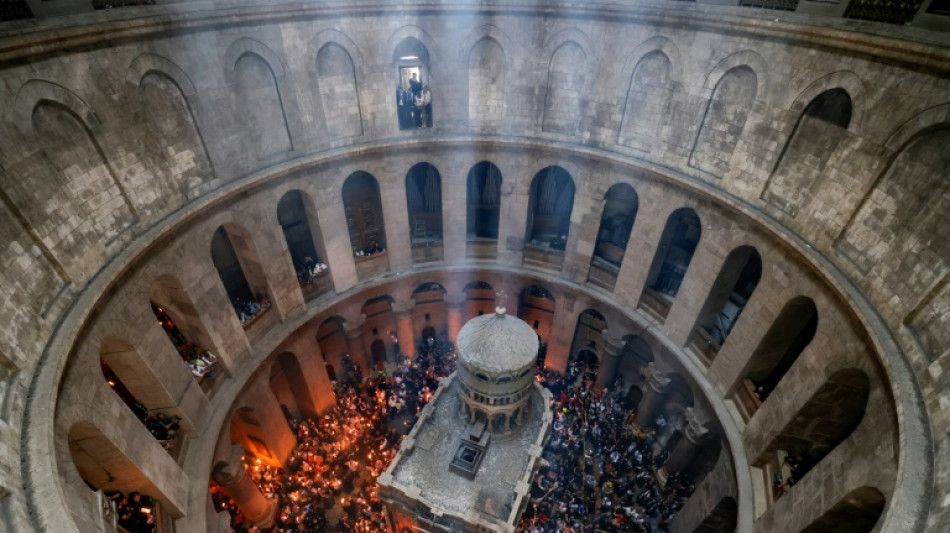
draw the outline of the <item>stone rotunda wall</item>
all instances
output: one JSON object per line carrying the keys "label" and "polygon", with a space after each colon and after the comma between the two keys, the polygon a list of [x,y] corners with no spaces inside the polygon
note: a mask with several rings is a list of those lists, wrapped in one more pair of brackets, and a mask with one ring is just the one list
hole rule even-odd
{"label": "stone rotunda wall", "polygon": [[[216,9],[204,5],[150,13],[133,9],[0,25],[0,234],[0,474],[0,529],[12,531],[96,531],[96,503],[69,450],[83,441],[121,461],[110,465],[113,482],[158,496],[179,533],[206,531],[217,521],[208,507],[207,484],[222,428],[260,365],[287,340],[314,354],[321,324],[339,324],[339,337],[369,355],[373,348],[356,342],[374,329],[410,338],[427,316],[445,316],[447,331],[457,331],[479,306],[466,289],[476,258],[486,281],[517,295],[528,284],[549,286],[552,300],[527,291],[518,313],[543,330],[551,368],[566,367],[578,318],[587,308],[612,308],[617,338],[634,335],[664,350],[720,425],[725,452],[680,517],[685,531],[723,509],[736,511],[739,531],[796,532],[830,518],[840,501],[884,499],[878,531],[943,531],[950,524],[947,379],[949,360],[947,173],[950,49],[946,37],[907,28],[862,27],[861,34],[838,22],[705,6],[655,4],[488,7],[448,1],[428,4],[274,4]],[[813,398],[859,383],[868,407],[854,428],[788,496],[769,506],[755,499],[763,491],[756,464],[795,431],[794,414],[814,408]],[[814,338],[764,405],[747,421],[737,410],[733,397],[768,330],[790,300],[801,297],[812,299],[819,317]],[[731,333],[713,357],[695,348],[695,331],[724,261],[740,246],[753,246],[761,259],[761,279]],[[176,459],[166,453],[108,388],[99,369],[102,356],[124,363],[142,396],[183,416],[191,436],[186,453]],[[203,342],[219,357],[228,377],[212,392],[198,387],[148,309],[155,291],[174,296]],[[276,211],[281,198],[299,190],[316,243],[329,265],[329,291],[315,297],[300,291]],[[395,51],[405,41],[427,49],[435,127],[400,132],[395,105]],[[358,171],[370,174],[378,185],[386,261],[355,261],[342,196],[344,180]],[[211,241],[220,226],[232,236],[242,269],[275,305],[256,329],[242,330],[211,259]],[[407,172],[422,161],[439,169],[443,236],[441,255],[417,254],[407,196]],[[639,204],[619,270],[606,283],[594,258],[607,191],[619,182],[634,188]],[[493,245],[470,251],[466,241],[466,176],[482,160],[499,169],[499,236]],[[686,208],[699,220],[696,247],[676,295],[659,311],[647,292],[671,243],[663,237],[669,216]],[[563,250],[541,249],[530,242],[541,208],[531,197],[552,166],[567,172],[574,190]],[[445,293],[426,299],[412,293],[421,272],[440,278]],[[314,386],[329,384],[322,362],[303,361]],[[605,359],[624,369],[620,346],[601,342]],[[341,99],[327,85],[349,88]],[[330,403],[316,394],[315,410]],[[391,330],[376,327],[391,315]]]}

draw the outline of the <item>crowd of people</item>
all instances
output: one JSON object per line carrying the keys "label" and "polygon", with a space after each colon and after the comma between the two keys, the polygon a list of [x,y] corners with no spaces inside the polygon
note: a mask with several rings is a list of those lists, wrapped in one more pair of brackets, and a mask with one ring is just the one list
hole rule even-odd
{"label": "crowd of people", "polygon": [[158,305],[152,304],[153,311],[158,319],[160,324],[178,351],[182,359],[194,375],[199,378],[213,378],[218,360],[216,356],[199,345],[189,342],[164,309]]}
{"label": "crowd of people", "polygon": [[[283,469],[267,465],[249,454],[245,456],[245,468],[268,498],[274,498],[278,501],[277,530],[284,531],[363,533],[382,533],[388,531],[375,481],[395,456],[402,438],[411,428],[421,410],[431,398],[440,381],[454,370],[454,347],[446,340],[431,339],[421,344],[418,357],[403,359],[391,376],[379,371],[364,381],[359,366],[344,356],[342,379],[335,385],[336,405],[332,411],[318,418],[290,419],[298,444]],[[249,533],[255,530],[241,515],[240,510],[221,488],[212,483],[211,490],[216,507],[228,510],[232,517],[232,526],[237,533]]]}
{"label": "crowd of people", "polygon": [[375,255],[384,252],[385,248],[376,241],[374,241],[365,247],[354,252],[354,257],[367,257]]}
{"label": "crowd of people", "polygon": [[298,282],[301,286],[312,285],[316,279],[327,274],[329,268],[327,264],[317,259],[308,256],[304,258],[303,263],[299,265],[296,271]]}
{"label": "crowd of people", "polygon": [[[453,344],[445,337],[424,339],[413,359],[400,358],[397,369],[388,375],[381,369],[364,381],[360,367],[345,356],[340,381],[335,384],[337,403],[333,411],[319,418],[290,421],[297,438],[297,447],[283,469],[273,468],[248,455],[245,465],[266,496],[278,499],[278,530],[380,533],[387,531],[375,480],[396,454],[402,437],[409,431],[442,379],[454,371],[456,357]],[[551,390],[554,399],[551,407],[555,415],[552,434],[544,453],[547,465],[539,471],[531,486],[530,499],[518,529],[523,533],[665,532],[670,521],[695,488],[687,476],[672,474],[661,485],[655,475],[669,454],[653,455],[652,428],[642,429],[635,424],[636,412],[624,403],[617,386],[613,392],[594,390],[592,369],[581,364],[570,365],[565,375],[544,368],[546,346],[540,345],[537,381]],[[233,503],[212,483],[216,507],[230,510],[237,533],[252,532]]]}
{"label": "crowd of people", "polygon": [[241,298],[236,298],[232,300],[232,304],[236,312],[243,327],[247,327],[260,315],[271,307],[271,303],[269,299],[266,295],[257,295],[248,301]]}
{"label": "crowd of people", "polygon": [[552,391],[554,418],[552,435],[543,455],[549,465],[538,473],[531,486],[529,505],[522,517],[520,531],[531,533],[631,532],[638,533],[666,531],[671,519],[695,489],[690,479],[680,474],[670,475],[661,486],[653,471],[661,467],[668,455],[664,453],[654,458],[651,430],[635,426],[636,412],[625,405],[617,392],[597,392],[593,386],[594,374],[573,364],[565,376],[548,371],[540,374],[539,380]]}
{"label": "crowd of people", "polygon": [[425,128],[432,127],[432,95],[428,85],[423,83],[418,79],[417,74],[413,73],[408,81],[408,87],[398,87],[396,91],[396,99],[399,117],[400,129]]}
{"label": "crowd of people", "polygon": [[129,533],[154,533],[156,530],[157,512],[155,504],[152,499],[137,492],[132,492],[127,495],[117,492],[109,492],[104,495],[115,505],[115,516],[117,525]]}
{"label": "crowd of people", "polygon": [[101,360],[102,371],[107,383],[162,446],[165,449],[171,453],[178,442],[180,423],[180,417],[172,416],[158,412],[150,412],[148,408],[136,400],[104,360]]}

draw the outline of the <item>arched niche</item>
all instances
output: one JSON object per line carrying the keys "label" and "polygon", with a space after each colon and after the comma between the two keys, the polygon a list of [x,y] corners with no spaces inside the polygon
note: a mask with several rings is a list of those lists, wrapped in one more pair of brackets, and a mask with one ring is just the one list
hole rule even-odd
{"label": "arched niche", "polygon": [[329,265],[318,218],[312,203],[300,190],[290,190],[283,195],[277,204],[277,220],[281,227],[301,289],[306,299],[311,299],[332,289],[332,281],[329,276]]}
{"label": "arched niche", "polygon": [[794,490],[796,485],[824,458],[852,434],[864,417],[870,392],[870,382],[864,371],[852,368],[838,371],[829,377],[789,421],[759,457],[752,464],[764,470],[768,480],[782,481],[772,485],[774,499],[780,497],[786,492]]}
{"label": "arched niche", "polygon": [[342,188],[342,199],[351,245],[354,253],[358,276],[360,280],[368,279],[389,270],[389,260],[385,250],[387,246],[379,184],[375,177],[366,172],[358,171],[350,175],[345,181]]}
{"label": "arched niche", "polygon": [[231,303],[243,327],[248,328],[270,309],[269,291],[260,257],[249,233],[237,224],[229,223],[218,227],[212,238],[210,251],[212,260]]}
{"label": "arched niche", "polygon": [[243,126],[238,129],[242,134],[245,156],[253,158],[245,163],[248,168],[255,168],[267,163],[272,157],[293,150],[292,143],[277,79],[270,63],[263,57],[253,51],[246,51],[237,58],[233,68],[235,103],[236,122]]}
{"label": "arched niche", "polygon": [[884,510],[886,501],[885,496],[876,488],[864,486],[853,490],[848,493],[825,513],[801,531],[801,533],[824,533],[828,532],[845,533],[869,533],[873,531]]}
{"label": "arched niche", "polygon": [[[188,312],[195,312],[189,301],[175,302],[180,305],[171,304],[163,306],[152,299],[150,303],[150,308],[178,354],[196,380],[205,394],[210,394],[216,389],[216,385],[225,377],[225,371],[218,357],[201,344],[190,340],[183,331],[199,331],[192,339],[208,339],[197,315],[190,315],[192,323],[190,328],[187,322],[179,319]],[[159,289],[154,291],[162,301],[174,302]],[[182,312],[182,308],[190,310]]]}
{"label": "arched niche", "polygon": [[658,49],[649,52],[640,59],[632,71],[625,100],[618,139],[618,143],[642,151],[650,151],[655,142],[656,132],[661,131],[673,95],[672,66],[670,59],[664,51]]}
{"label": "arched niche", "polygon": [[795,216],[800,208],[811,200],[817,182],[838,145],[845,137],[852,118],[852,102],[850,94],[843,88],[837,87],[826,90],[811,100],[802,112],[782,151],[762,194],[762,199],[791,216]]}
{"label": "arched niche", "polygon": [[417,38],[408,35],[395,47],[392,60],[393,67],[395,71],[397,114],[398,123],[401,130],[411,129],[432,125],[431,105],[427,106],[428,115],[415,106],[415,98],[423,87],[430,85],[430,56],[427,47]]}
{"label": "arched niche", "polygon": [[587,55],[581,45],[573,41],[566,41],[553,52],[548,67],[546,90],[543,110],[542,131],[574,136],[581,114],[581,102],[586,98],[584,92],[587,69]]}
{"label": "arched niche", "polygon": [[673,212],[667,220],[649,270],[644,290],[641,296],[639,306],[651,313],[659,320],[665,320],[681,285],[701,237],[702,229],[700,219],[692,208],[680,208]]}
{"label": "arched niche", "polygon": [[487,161],[483,161],[473,166],[468,174],[466,182],[467,199],[466,226],[466,235],[468,243],[468,256],[474,258],[495,259],[497,255],[497,243],[499,232],[500,211],[502,176],[497,166]]}
{"label": "arched niche", "polygon": [[334,138],[359,136],[363,134],[362,116],[360,105],[360,97],[353,58],[344,46],[332,41],[326,43],[317,51],[316,58],[317,90],[323,111],[328,135]]}
{"label": "arched niche", "polygon": [[424,162],[414,165],[407,174],[405,181],[409,227],[409,233],[414,263],[440,262],[443,258],[443,225],[441,176],[433,165]]}
{"label": "arched niche", "polygon": [[269,384],[271,390],[285,415],[290,415],[294,420],[318,415],[310,388],[305,378],[297,356],[291,352],[282,352],[273,362],[270,369]]}
{"label": "arched niche", "polygon": [[753,246],[741,246],[731,251],[726,258],[713,284],[699,313],[688,343],[700,357],[709,365],[725,342],[760,281],[762,273],[762,261],[758,252]]}
{"label": "arched niche", "polygon": [[170,75],[158,70],[149,70],[139,79],[137,92],[146,118],[147,130],[152,138],[150,145],[157,148],[156,155],[163,159],[176,183],[175,188],[188,200],[208,191],[216,183],[211,161],[202,137],[190,103],[179,83]]}
{"label": "arched niche", "polygon": [[469,87],[468,114],[470,124],[475,127],[498,126],[505,117],[507,61],[505,51],[499,42],[490,36],[483,36],[471,49],[468,59],[468,73]]}
{"label": "arched niche", "polygon": [[561,267],[570,229],[571,216],[574,202],[575,184],[569,173],[561,167],[552,166],[539,171],[532,180],[529,191],[527,226],[525,241],[525,262],[537,262],[542,265]]}
{"label": "arched niche", "polygon": [[588,281],[609,290],[613,289],[623,260],[639,207],[638,196],[633,187],[624,183],[619,183],[610,187],[604,197],[604,206],[598,230]]}
{"label": "arched niche", "polygon": [[555,298],[549,290],[539,285],[531,285],[526,287],[519,293],[518,306],[518,316],[536,331],[542,344],[546,345],[550,338],[555,306]]}
{"label": "arched niche", "polygon": [[818,311],[813,299],[803,296],[799,296],[788,301],[783,307],[752,354],[741,374],[740,382],[736,386],[733,396],[740,411],[745,419],[749,420],[777,386],[788,371],[814,338],[818,324]]}
{"label": "arched niche", "polygon": [[755,72],[747,65],[740,65],[727,71],[718,81],[707,104],[702,123],[689,159],[689,165],[718,178],[725,176],[730,171],[730,161],[741,137],[749,114],[756,100],[758,88],[758,82]]}
{"label": "arched niche", "polygon": [[[587,309],[578,316],[572,341],[568,366],[568,375],[572,376],[596,370],[604,351],[604,337],[603,333],[607,328],[607,321],[603,314],[594,309]],[[582,354],[582,352],[589,352],[589,354]],[[594,357],[592,361],[590,354]]]}

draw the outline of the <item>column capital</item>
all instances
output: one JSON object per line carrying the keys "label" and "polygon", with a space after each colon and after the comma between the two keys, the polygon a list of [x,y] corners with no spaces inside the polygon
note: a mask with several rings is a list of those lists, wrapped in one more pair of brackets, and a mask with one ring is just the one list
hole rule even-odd
{"label": "column capital", "polygon": [[655,368],[655,364],[651,362],[647,366],[647,373],[649,377],[648,382],[649,386],[656,392],[662,394],[665,390],[666,386],[671,382],[670,378],[666,377],[664,373]]}
{"label": "column capital", "polygon": [[684,434],[689,440],[695,444],[701,444],[710,436],[710,431],[705,427],[706,421],[701,416],[696,413],[692,407],[687,407],[684,412],[686,424]]}
{"label": "column capital", "polygon": [[623,339],[623,336],[607,329],[605,329],[601,332],[604,339],[605,349],[606,354],[615,357],[619,357],[626,343]]}
{"label": "column capital", "polygon": [[358,318],[358,319],[352,322],[348,321],[344,323],[344,329],[345,335],[349,338],[353,338],[362,334],[362,327],[366,320],[366,315],[361,313]]}

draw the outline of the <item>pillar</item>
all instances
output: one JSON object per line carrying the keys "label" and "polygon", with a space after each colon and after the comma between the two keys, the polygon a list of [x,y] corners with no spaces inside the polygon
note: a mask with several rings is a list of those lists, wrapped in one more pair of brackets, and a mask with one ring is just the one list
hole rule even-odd
{"label": "pillar", "polygon": [[688,468],[702,449],[707,439],[709,432],[706,428],[702,426],[702,422],[697,418],[692,408],[687,408],[685,416],[685,426],[682,430],[683,437],[677,443],[664,467],[666,471],[672,473],[681,472]]}
{"label": "pillar", "polygon": [[601,356],[600,366],[595,387],[600,388],[608,387],[612,386],[615,380],[620,361],[623,348],[625,344],[621,336],[616,335],[605,328],[602,332],[604,340],[604,352]]}
{"label": "pillar", "polygon": [[464,316],[463,312],[466,299],[464,293],[446,295],[445,299],[447,310],[447,321],[448,335],[450,340],[453,344],[457,344],[457,337],[460,330],[463,325]]}
{"label": "pillar", "polygon": [[403,302],[395,302],[393,305],[393,310],[396,318],[400,352],[407,357],[413,358],[416,353],[416,345],[412,317],[412,310],[415,305],[415,301],[410,300]]}
{"label": "pillar", "polygon": [[654,363],[650,363],[647,367],[648,380],[647,385],[644,389],[644,394],[639,405],[637,421],[641,427],[652,426],[660,412],[665,400],[665,390],[670,381],[664,374],[655,368]]}
{"label": "pillar", "polygon": [[576,306],[573,295],[564,294],[556,300],[554,315],[552,322],[551,331],[545,363],[545,367],[562,373],[566,371],[570,355],[570,350],[579,313],[575,311]]}
{"label": "pillar", "polygon": [[346,323],[344,328],[349,352],[352,361],[356,364],[360,366],[364,376],[369,376],[373,365],[370,363],[363,337],[363,331],[362,327],[364,320],[360,320],[357,324]]}
{"label": "pillar", "polygon": [[249,521],[265,530],[273,526],[276,517],[277,507],[277,501],[265,498],[251,477],[247,475],[242,459],[244,451],[242,447],[236,444],[230,448],[228,456],[217,463],[212,472],[212,479],[222,487],[223,491],[235,501],[242,513]]}

